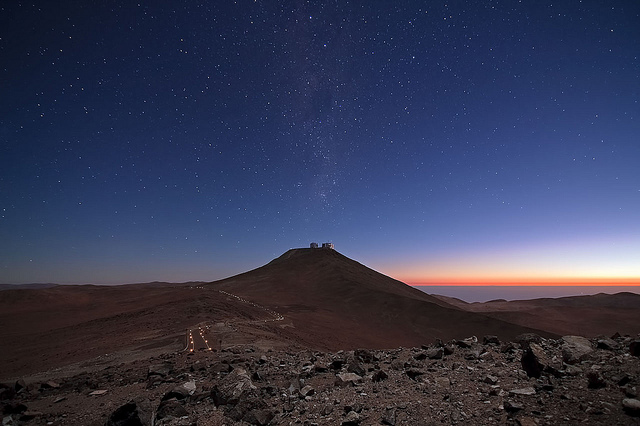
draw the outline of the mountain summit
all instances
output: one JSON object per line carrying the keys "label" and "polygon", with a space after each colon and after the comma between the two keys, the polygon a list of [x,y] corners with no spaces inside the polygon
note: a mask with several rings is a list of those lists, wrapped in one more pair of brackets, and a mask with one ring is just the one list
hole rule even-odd
{"label": "mountain summit", "polygon": [[293,327],[287,334],[293,333],[299,341],[309,346],[335,350],[361,347],[386,348],[401,346],[418,346],[439,339],[444,341],[471,336],[496,335],[503,339],[511,339],[520,334],[530,331],[550,337],[549,333],[491,318],[479,313],[467,312],[405,284],[371,269],[349,258],[334,250],[305,248],[289,250],[264,266],[242,274],[209,284],[217,289],[236,295],[269,308],[290,320]]}

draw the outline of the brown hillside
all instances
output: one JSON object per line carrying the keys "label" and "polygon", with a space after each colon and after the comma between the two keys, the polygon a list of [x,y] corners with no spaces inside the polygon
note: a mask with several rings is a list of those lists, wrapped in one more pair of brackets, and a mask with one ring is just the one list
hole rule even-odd
{"label": "brown hillside", "polygon": [[516,324],[524,325],[535,324],[537,328],[561,335],[573,334],[591,337],[602,335],[612,335],[617,332],[622,334],[633,335],[640,333],[640,295],[633,293],[624,292],[615,294],[601,294],[592,295],[508,301],[500,300],[485,302],[466,303],[458,299],[437,296],[441,301],[452,304],[461,309],[486,315]]}
{"label": "brown hillside", "polygon": [[291,331],[309,346],[332,349],[363,347],[380,348],[402,346],[415,346],[438,339],[447,340],[473,335],[495,334],[504,339],[510,339],[524,332],[541,332],[527,327],[518,326],[482,315],[463,311],[394,279],[379,273],[333,250],[323,249],[293,249],[264,266],[240,275],[210,284],[216,288],[236,294],[270,308],[292,319],[295,328]]}

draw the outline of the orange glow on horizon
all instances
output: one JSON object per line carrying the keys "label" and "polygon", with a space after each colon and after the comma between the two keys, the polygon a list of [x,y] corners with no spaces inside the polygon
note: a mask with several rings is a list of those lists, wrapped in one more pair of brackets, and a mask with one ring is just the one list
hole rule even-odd
{"label": "orange glow on horizon", "polygon": [[398,278],[402,281],[413,286],[640,286],[640,277],[634,278],[597,278],[569,277],[567,278],[479,278],[475,279],[465,278],[421,279],[406,279]]}

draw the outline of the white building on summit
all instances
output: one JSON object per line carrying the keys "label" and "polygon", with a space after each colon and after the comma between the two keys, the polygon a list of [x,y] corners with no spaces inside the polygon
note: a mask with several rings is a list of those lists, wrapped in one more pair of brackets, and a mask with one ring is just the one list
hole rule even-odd
{"label": "white building on summit", "polygon": [[[325,249],[335,249],[334,244],[330,242],[326,242],[328,243],[322,243],[322,248]],[[314,242],[312,242],[310,243],[310,247],[311,249],[315,249],[319,248],[319,247],[318,243]]]}

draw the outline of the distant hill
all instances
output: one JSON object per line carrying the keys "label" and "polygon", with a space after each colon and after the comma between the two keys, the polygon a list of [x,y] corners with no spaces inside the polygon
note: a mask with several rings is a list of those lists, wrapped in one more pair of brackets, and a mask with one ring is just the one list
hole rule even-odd
{"label": "distant hill", "polygon": [[6,290],[29,289],[38,289],[49,288],[57,286],[57,284],[47,283],[35,283],[31,284],[0,284],[0,291]]}
{"label": "distant hill", "polygon": [[442,296],[433,296],[444,302],[470,312],[480,313],[519,325],[535,324],[537,328],[561,335],[574,334],[592,337],[600,335],[611,335],[617,332],[622,334],[635,335],[640,333],[640,295],[629,292],[622,292],[614,294],[600,294],[554,298],[541,298],[537,299],[508,301],[504,300],[496,300],[482,303],[478,302],[468,303],[459,299]]}

